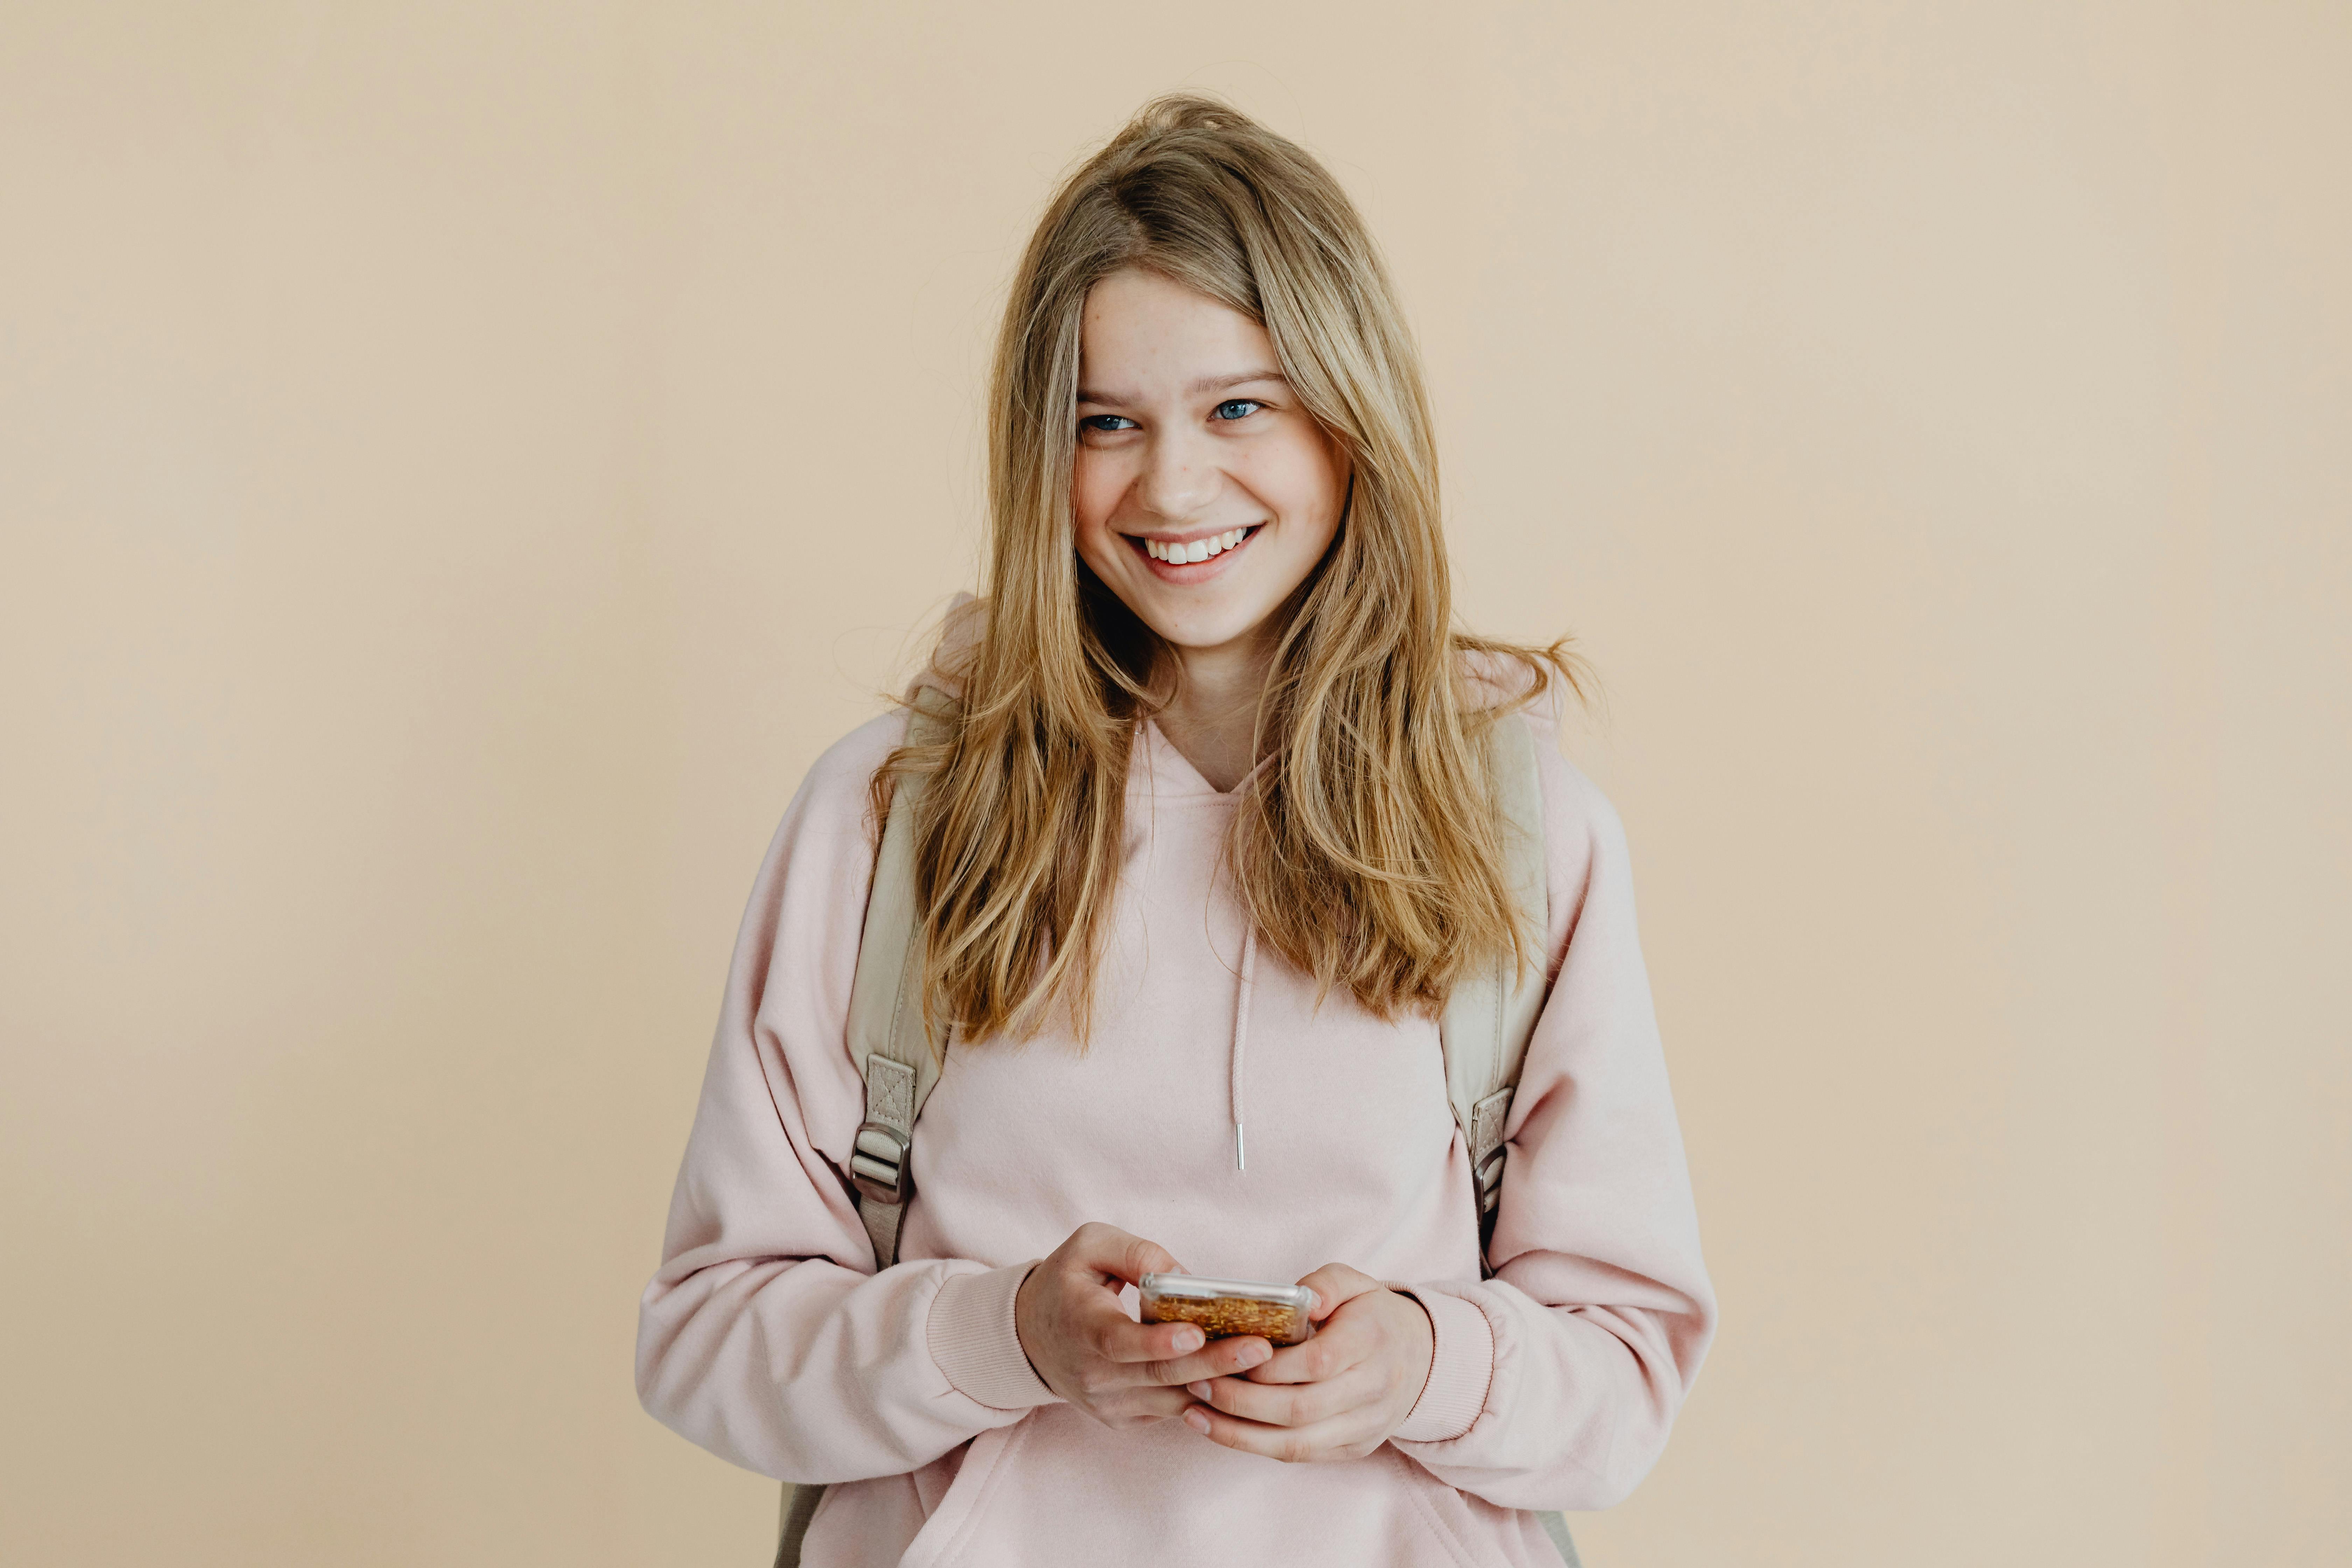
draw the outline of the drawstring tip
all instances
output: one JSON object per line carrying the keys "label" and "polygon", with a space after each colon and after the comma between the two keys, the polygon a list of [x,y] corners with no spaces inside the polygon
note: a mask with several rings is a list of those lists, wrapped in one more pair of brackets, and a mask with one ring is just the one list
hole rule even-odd
{"label": "drawstring tip", "polygon": [[1244,1129],[1237,1123],[1235,1127],[1235,1153],[1237,1172],[1245,1170],[1245,1156]]}

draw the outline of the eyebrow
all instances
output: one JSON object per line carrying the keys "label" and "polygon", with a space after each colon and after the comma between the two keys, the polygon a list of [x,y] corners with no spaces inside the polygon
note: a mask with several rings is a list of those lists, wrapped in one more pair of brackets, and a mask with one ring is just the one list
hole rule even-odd
{"label": "eyebrow", "polygon": [[[1262,381],[1279,382],[1288,385],[1286,378],[1279,370],[1255,370],[1240,374],[1205,378],[1192,384],[1184,389],[1186,396],[1194,396],[1239,385]],[[1076,403],[1107,405],[1118,405],[1136,401],[1081,388],[1076,393]]]}

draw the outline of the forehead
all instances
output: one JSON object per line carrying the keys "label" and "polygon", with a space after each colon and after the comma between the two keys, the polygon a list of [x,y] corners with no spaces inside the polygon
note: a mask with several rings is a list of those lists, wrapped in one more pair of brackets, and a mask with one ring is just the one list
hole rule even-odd
{"label": "forehead", "polygon": [[1082,316],[1081,374],[1087,386],[1107,392],[1149,391],[1172,382],[1187,383],[1205,374],[1273,368],[1277,363],[1265,330],[1246,315],[1156,272],[1128,268],[1108,276],[1090,289]]}

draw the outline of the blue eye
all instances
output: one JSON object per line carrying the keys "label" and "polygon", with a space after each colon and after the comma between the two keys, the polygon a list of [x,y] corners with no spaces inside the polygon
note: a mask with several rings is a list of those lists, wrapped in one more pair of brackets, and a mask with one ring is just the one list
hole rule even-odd
{"label": "blue eye", "polygon": [[1098,415],[1082,418],[1079,423],[1082,431],[1087,430],[1112,433],[1135,426],[1135,422],[1123,416],[1109,415]]}
{"label": "blue eye", "polygon": [[1265,406],[1255,400],[1236,399],[1219,404],[1212,417],[1226,421],[1239,420]]}

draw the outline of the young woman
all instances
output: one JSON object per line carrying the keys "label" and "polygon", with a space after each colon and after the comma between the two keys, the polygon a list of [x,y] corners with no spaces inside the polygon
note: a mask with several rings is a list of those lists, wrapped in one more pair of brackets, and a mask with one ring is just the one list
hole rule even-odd
{"label": "young woman", "polygon": [[[999,343],[992,396],[989,594],[958,607],[925,681],[945,738],[912,746],[903,714],[871,721],[821,757],[783,818],[754,885],[637,1346],[640,1397],[663,1422],[730,1460],[787,1481],[832,1483],[803,1547],[809,1565],[1185,1562],[1557,1564],[1533,1510],[1606,1507],[1653,1465],[1709,1341],[1715,1317],[1636,931],[1624,840],[1612,808],[1549,743],[1569,668],[1558,650],[1515,649],[1453,630],[1429,418],[1414,350],[1360,219],[1312,158],[1222,104],[1181,97],[1154,103],[1059,191],[1021,262]],[[845,1031],[883,805],[908,779],[928,1008],[951,1026],[943,1070],[920,1119],[897,1262],[879,1269],[846,1174],[867,1100]],[[1475,1180],[1449,1105],[1437,1015],[1466,975],[1517,955],[1550,981],[1508,1111],[1503,1198],[1483,1273]],[[1322,1301],[1318,1333],[1296,1347],[1134,1320],[1127,1288],[1152,1270],[1311,1284]],[[1484,741],[1494,724],[1537,727],[1549,930],[1523,929]]]}

